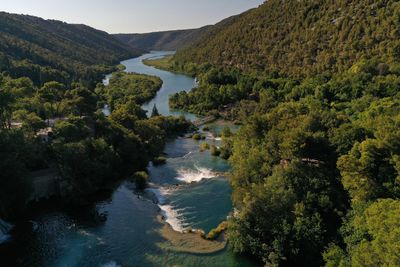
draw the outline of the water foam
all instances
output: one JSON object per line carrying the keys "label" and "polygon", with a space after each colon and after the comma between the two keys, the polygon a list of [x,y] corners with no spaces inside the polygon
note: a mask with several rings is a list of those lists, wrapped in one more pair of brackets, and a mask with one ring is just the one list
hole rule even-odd
{"label": "water foam", "polygon": [[174,206],[170,205],[168,200],[166,196],[171,193],[171,189],[167,189],[162,187],[160,188],[149,188],[145,190],[149,192],[157,199],[158,206],[160,209],[160,213],[163,217],[163,220],[171,226],[174,231],[181,232],[185,230],[188,225],[184,221],[183,214],[181,213],[185,209],[175,209]]}
{"label": "water foam", "polygon": [[111,262],[101,265],[101,267],[122,267],[116,263],[117,262],[112,261]]}
{"label": "water foam", "polygon": [[[174,231],[182,232],[188,229],[190,225],[185,222],[185,218],[183,213],[185,209],[176,209],[169,201],[167,197],[174,190],[170,188],[162,188],[164,187],[156,188],[152,187],[145,190],[152,194],[155,198],[160,209],[161,214],[166,223],[170,225]],[[210,179],[216,177],[216,174],[210,169],[201,167],[194,165],[195,169],[182,169],[178,170],[178,176],[175,178],[183,182],[188,183],[198,182],[204,179]]]}
{"label": "water foam", "polygon": [[216,177],[216,175],[211,169],[200,167],[196,165],[195,166],[195,170],[191,169],[179,169],[178,171],[178,175],[176,178],[179,180],[187,183],[198,182],[204,179],[210,179]]}
{"label": "water foam", "polygon": [[179,212],[183,209],[174,209],[174,207],[170,205],[159,205],[160,209],[165,221],[172,227],[174,231],[181,232],[185,230],[188,225],[184,222],[184,219],[182,219],[183,215]]}
{"label": "water foam", "polygon": [[166,195],[169,194],[170,190],[163,188],[147,188],[146,191],[151,193],[156,199],[157,200],[157,204],[164,205],[168,202]]}

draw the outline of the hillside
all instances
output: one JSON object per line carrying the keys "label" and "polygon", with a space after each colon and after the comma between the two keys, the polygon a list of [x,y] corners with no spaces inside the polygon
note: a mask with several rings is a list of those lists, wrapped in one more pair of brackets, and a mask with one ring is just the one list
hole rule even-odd
{"label": "hillside", "polygon": [[244,13],[222,26],[218,24],[200,39],[177,53],[174,58],[164,63],[166,68],[195,74],[200,84],[190,92],[181,92],[170,97],[170,107],[202,115],[220,116],[243,124],[234,136],[222,136],[222,146],[213,148],[212,153],[229,159],[232,166],[230,177],[235,214],[228,222],[229,243],[235,252],[250,254],[269,266],[400,266],[400,257],[397,253],[399,244],[400,170],[400,92],[400,3],[396,1],[373,1],[269,0],[258,8]]}
{"label": "hillside", "polygon": [[54,80],[66,83],[82,80],[97,80],[100,73],[105,72],[111,66],[126,58],[141,54],[139,50],[129,48],[114,37],[106,33],[84,25],[75,25],[53,20],[46,20],[31,16],[2,13],[0,15],[0,70],[5,71],[13,77],[28,76],[37,84],[42,84],[47,81]]}
{"label": "hillside", "polygon": [[115,34],[114,36],[122,42],[128,44],[133,47],[138,49],[145,50],[161,50],[174,51],[179,49],[185,46],[190,44],[199,38],[204,33],[210,28],[210,26],[206,26],[198,29],[178,30],[172,31],[156,32],[141,34]]}
{"label": "hillside", "polygon": [[400,35],[400,26],[398,22],[400,17],[400,6],[398,2],[385,0],[373,1],[324,1],[320,0],[308,1],[291,1],[270,0],[259,7],[242,14],[223,27],[216,26],[199,40],[177,53],[175,60],[182,63],[213,63],[218,65],[235,67],[248,72],[253,71],[260,73],[278,73],[284,76],[299,77],[310,76],[327,71],[332,73],[346,70],[361,58],[383,57],[390,61],[398,61],[400,57],[400,43],[398,39]]}

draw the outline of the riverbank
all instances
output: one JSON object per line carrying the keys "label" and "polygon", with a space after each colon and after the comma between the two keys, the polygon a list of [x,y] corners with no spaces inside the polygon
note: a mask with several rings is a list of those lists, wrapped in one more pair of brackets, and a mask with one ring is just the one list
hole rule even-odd
{"label": "riverbank", "polygon": [[158,69],[161,70],[167,71],[179,74],[190,75],[188,74],[178,70],[174,66],[173,59],[173,55],[168,55],[168,56],[157,58],[144,59],[142,62],[147,66],[153,67]]}
{"label": "riverbank", "polygon": [[221,234],[218,239],[212,241],[204,239],[199,231],[187,231],[184,233],[180,233],[172,229],[172,227],[163,220],[162,216],[158,216],[158,221],[163,222],[163,227],[159,231],[162,237],[166,238],[166,241],[158,244],[161,248],[174,251],[175,252],[185,253],[200,254],[210,254],[219,252],[224,250],[227,245],[227,241],[224,234]]}
{"label": "riverbank", "polygon": [[[186,138],[176,138],[167,142],[163,155],[166,159],[165,164],[155,166],[151,163],[148,167],[149,181],[165,200],[163,206],[144,193],[137,192],[131,184],[124,182],[111,192],[109,197],[93,201],[93,205],[83,208],[57,209],[39,214],[36,209],[20,224],[12,231],[12,242],[7,243],[0,252],[0,256],[21,262],[26,266],[39,267],[62,266],[106,266],[110,263],[120,266],[234,266],[250,266],[227,249],[226,236],[221,235],[216,241],[205,240],[199,232],[189,233],[189,229],[200,229],[208,233],[232,213],[231,190],[226,174],[230,169],[228,162],[220,158],[211,156],[210,151],[199,152],[201,142]],[[142,59],[160,57],[168,53],[154,52],[140,57],[124,61],[127,72],[141,73],[160,77],[163,82],[162,87],[152,101],[143,105],[143,109],[150,112],[155,104],[161,115],[169,116],[183,116],[192,121],[199,119],[194,114],[170,109],[168,102],[169,95],[183,91],[189,91],[197,85],[194,79],[190,77],[160,70],[146,66],[142,63]],[[123,151],[125,154],[142,156],[140,149],[131,146]],[[160,149],[158,142],[151,140],[145,144]],[[220,139],[211,138],[204,140],[219,145]],[[178,229],[183,231],[174,231],[173,227],[167,223],[167,219]],[[216,124],[216,132],[222,127]]]}

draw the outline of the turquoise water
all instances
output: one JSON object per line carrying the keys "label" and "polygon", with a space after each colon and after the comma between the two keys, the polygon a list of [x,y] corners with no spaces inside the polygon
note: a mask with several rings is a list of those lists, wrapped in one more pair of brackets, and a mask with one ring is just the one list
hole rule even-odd
{"label": "turquoise water", "polygon": [[[11,241],[0,246],[0,266],[27,266],[31,267],[64,266],[215,266],[250,266],[249,262],[232,254],[228,249],[221,252],[208,255],[200,255],[174,252],[162,245],[166,240],[158,232],[164,225],[156,218],[160,213],[175,230],[180,231],[191,228],[207,231],[215,227],[227,217],[233,209],[230,198],[231,189],[225,176],[230,167],[225,160],[211,156],[209,152],[199,152],[200,142],[186,138],[179,138],[167,144],[165,151],[168,158],[166,166],[149,166],[151,185],[144,194],[138,194],[130,182],[122,182],[106,199],[78,209],[62,208],[55,204],[55,208],[48,207],[32,212],[28,219],[17,223],[12,234]],[[168,106],[168,95],[183,90],[189,90],[195,86],[194,78],[155,69],[142,64],[142,59],[162,56],[171,52],[154,52],[138,58],[121,62],[127,67],[126,71],[160,76],[164,82],[163,87],[154,100],[143,107],[150,111],[155,103],[163,115],[183,115],[190,119],[196,119],[194,115],[183,112],[171,111]],[[220,142],[208,134],[206,142],[218,144]],[[221,129],[218,123],[212,127]]]}
{"label": "turquoise water", "polygon": [[155,59],[163,57],[167,55],[173,54],[173,52],[157,51],[153,51],[152,53],[143,55],[137,58],[131,59],[121,62],[121,64],[126,65],[126,72],[133,72],[157,76],[161,78],[163,82],[162,88],[159,91],[156,97],[150,102],[143,106],[143,109],[150,113],[155,103],[160,114],[165,115],[172,115],[177,116],[184,115],[188,119],[193,120],[197,117],[192,114],[181,111],[173,110],[170,109],[168,104],[169,96],[172,94],[177,93],[181,91],[189,91],[196,86],[195,80],[191,77],[184,75],[174,73],[157,69],[153,67],[147,66],[142,63],[143,59]]}

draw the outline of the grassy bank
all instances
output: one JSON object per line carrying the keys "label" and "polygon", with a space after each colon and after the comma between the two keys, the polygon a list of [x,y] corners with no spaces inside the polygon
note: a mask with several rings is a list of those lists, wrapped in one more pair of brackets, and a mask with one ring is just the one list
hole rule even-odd
{"label": "grassy bank", "polygon": [[154,67],[160,69],[170,71],[174,71],[173,64],[173,55],[169,55],[158,59],[144,59],[143,62],[145,65]]}

